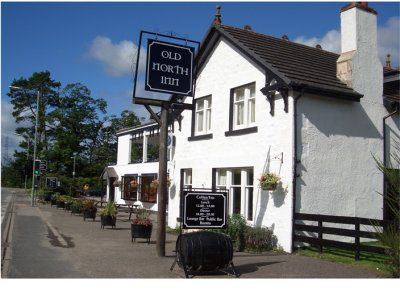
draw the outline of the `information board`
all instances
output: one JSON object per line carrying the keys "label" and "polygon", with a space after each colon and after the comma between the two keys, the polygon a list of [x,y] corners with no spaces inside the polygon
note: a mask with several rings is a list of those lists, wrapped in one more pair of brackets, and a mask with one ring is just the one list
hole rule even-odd
{"label": "information board", "polygon": [[175,44],[157,40],[149,39],[147,49],[146,80],[145,90],[157,92],[178,94],[188,96],[192,96],[193,82],[193,64],[195,49],[192,47]]}
{"label": "information board", "polygon": [[195,191],[183,191],[182,202],[182,227],[185,229],[222,229],[227,227],[227,200],[228,196],[227,192],[217,192]]}

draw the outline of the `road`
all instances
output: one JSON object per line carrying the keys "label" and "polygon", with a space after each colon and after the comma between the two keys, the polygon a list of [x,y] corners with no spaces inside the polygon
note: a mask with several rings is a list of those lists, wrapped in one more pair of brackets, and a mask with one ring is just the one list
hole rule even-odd
{"label": "road", "polygon": [[[39,203],[36,207],[30,206],[29,197],[17,191],[14,195],[14,206],[10,238],[2,271],[2,277],[15,278],[184,278],[184,273],[177,265],[171,273],[169,269],[174,259],[174,252],[176,236],[167,234],[166,243],[166,257],[156,257],[156,245],[153,238],[150,244],[139,240],[135,243],[131,243],[130,230],[130,222],[126,213],[119,213],[116,229],[106,228],[101,230],[99,216],[95,221],[89,220],[83,221],[82,216],[72,215],[67,211]],[[233,261],[242,278],[373,278],[378,275],[370,270],[321,260],[314,258],[295,255],[271,253],[254,254],[248,253],[235,253]],[[199,275],[196,278],[234,278],[220,273],[215,274]],[[153,220],[153,230],[155,230],[157,221]],[[6,198],[8,191],[4,191]]]}

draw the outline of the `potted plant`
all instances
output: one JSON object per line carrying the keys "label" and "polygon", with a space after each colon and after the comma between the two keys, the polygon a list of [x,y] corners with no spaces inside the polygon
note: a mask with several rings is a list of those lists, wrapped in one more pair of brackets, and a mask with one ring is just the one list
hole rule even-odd
{"label": "potted plant", "polygon": [[150,241],[152,230],[152,223],[150,217],[149,219],[150,213],[150,211],[143,208],[137,208],[135,211],[135,217],[131,222],[131,232],[132,242],[137,240],[135,239],[138,238],[143,238],[147,240],[147,243],[150,243]]}
{"label": "potted plant", "polygon": [[92,218],[93,220],[94,221],[96,217],[97,208],[94,200],[86,200],[82,202],[82,206],[83,218],[85,222],[86,218]]}
{"label": "potted plant", "polygon": [[54,193],[51,197],[51,206],[56,206],[57,204],[57,200],[59,199],[60,195],[60,193]]}
{"label": "potted plant", "polygon": [[62,196],[59,196],[56,202],[56,207],[59,208],[63,208],[64,210],[65,206],[65,202],[68,197],[64,195],[60,195]]}
{"label": "potted plant", "polygon": [[114,203],[115,202],[109,201],[106,205],[101,211],[100,213],[101,221],[101,228],[103,228],[106,226],[112,226],[113,229],[116,225],[116,219],[117,209]]}
{"label": "potted plant", "polygon": [[80,214],[82,211],[82,201],[78,199],[74,198],[71,199],[73,199],[71,204],[70,206],[71,214]]}
{"label": "potted plant", "polygon": [[72,204],[73,206],[74,199],[72,197],[68,197],[65,201],[65,209],[66,211],[70,211],[71,209]]}
{"label": "potted plant", "polygon": [[260,182],[260,187],[264,190],[275,190],[280,180],[280,177],[277,175],[273,173],[263,173],[260,178],[259,180]]}

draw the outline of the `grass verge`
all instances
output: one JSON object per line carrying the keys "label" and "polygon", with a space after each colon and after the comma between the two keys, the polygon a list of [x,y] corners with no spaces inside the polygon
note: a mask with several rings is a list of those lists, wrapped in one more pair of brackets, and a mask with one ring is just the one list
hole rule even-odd
{"label": "grass verge", "polygon": [[303,248],[298,248],[295,252],[296,255],[300,255],[317,258],[333,262],[346,264],[359,267],[363,267],[368,269],[373,270],[377,273],[379,277],[391,277],[389,272],[384,269],[385,263],[386,265],[387,255],[372,253],[360,252],[360,260],[356,261],[354,258],[354,252],[352,251],[328,247],[324,247],[323,251],[321,254],[318,249],[313,247],[301,247]]}

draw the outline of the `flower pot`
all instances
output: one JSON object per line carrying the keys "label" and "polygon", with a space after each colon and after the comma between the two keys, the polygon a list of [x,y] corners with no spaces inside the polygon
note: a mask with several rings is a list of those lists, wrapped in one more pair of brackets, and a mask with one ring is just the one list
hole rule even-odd
{"label": "flower pot", "polygon": [[70,202],[66,202],[65,205],[65,209],[66,211],[70,211],[71,209],[71,203]]}
{"label": "flower pot", "polygon": [[277,183],[273,184],[270,184],[262,185],[262,190],[275,190],[277,187]]}
{"label": "flower pot", "polygon": [[88,218],[94,219],[92,220],[94,221],[96,217],[96,211],[88,210],[85,211],[84,209],[83,213],[83,217],[84,221]]}
{"label": "flower pot", "polygon": [[112,226],[113,229],[116,225],[116,218],[117,217],[108,215],[106,216],[101,216],[101,228],[104,228],[106,226]]}
{"label": "flower pot", "polygon": [[137,240],[135,239],[138,238],[143,238],[147,240],[147,243],[150,243],[150,241],[152,230],[152,225],[133,224],[131,224],[131,232],[132,242]]}
{"label": "flower pot", "polygon": [[65,202],[63,201],[57,201],[56,203],[56,207],[59,208],[65,208]]}
{"label": "flower pot", "polygon": [[53,192],[45,192],[44,195],[44,201],[49,202],[51,202],[51,198],[53,194]]}
{"label": "flower pot", "polygon": [[51,199],[51,206],[56,206],[57,205],[57,201],[55,199]]}

